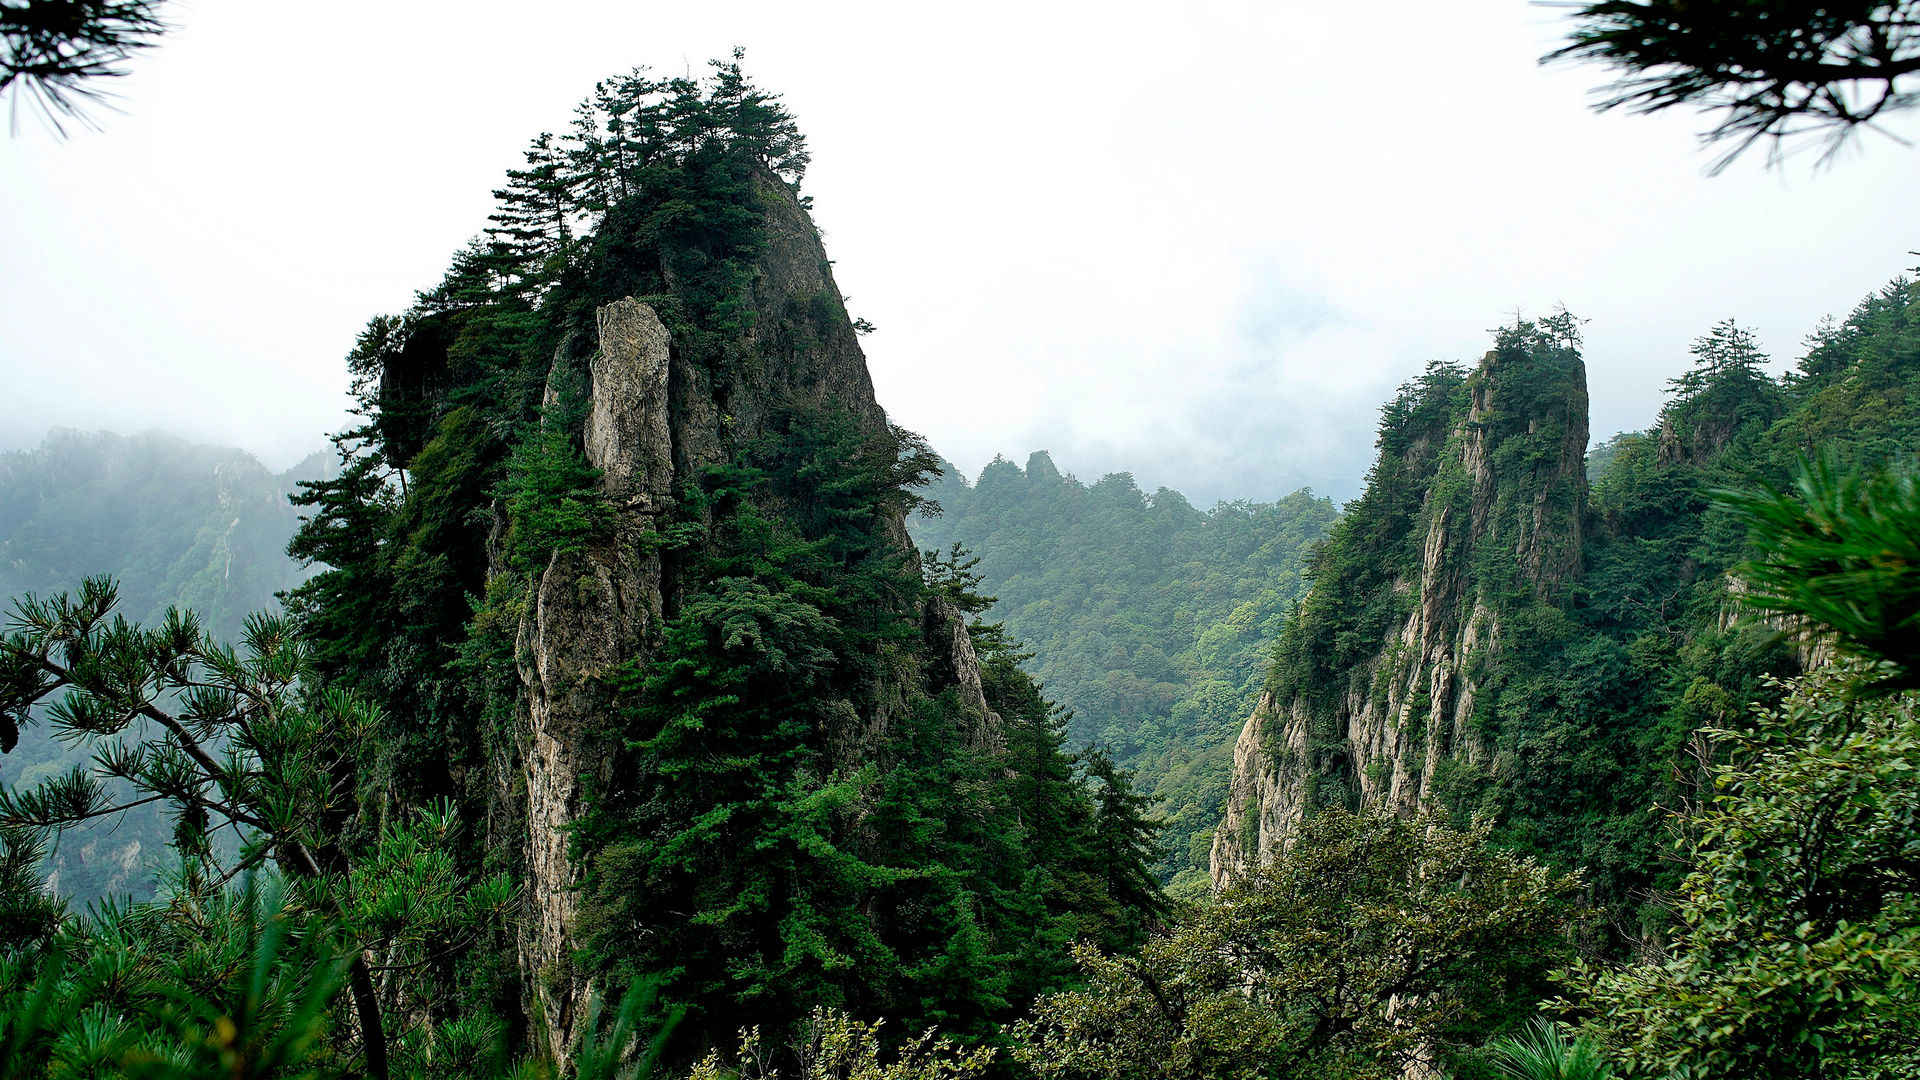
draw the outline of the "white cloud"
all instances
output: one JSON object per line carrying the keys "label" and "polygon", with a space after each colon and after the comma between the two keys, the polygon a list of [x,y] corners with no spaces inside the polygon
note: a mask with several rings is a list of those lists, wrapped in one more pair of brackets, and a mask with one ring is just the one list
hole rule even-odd
{"label": "white cloud", "polygon": [[863,5],[585,3],[337,4],[327,7],[201,0],[175,7],[179,28],[124,81],[125,113],[100,116],[104,131],[55,142],[26,123],[0,158],[8,205],[0,224],[0,371],[11,400],[0,439],[31,442],[46,425],[174,428],[290,461],[341,421],[344,352],[368,314],[401,307],[485,221],[489,192],[531,135],[560,125],[596,77],[640,63],[675,70],[744,43],[755,76],[786,95],[814,143],[813,192],[843,289],[879,328],[867,345],[884,404],[966,469],[1042,446],[1085,478],[1120,468],[1195,495],[1271,497],[1296,484],[1352,495],[1366,465],[1379,398],[1432,358],[1474,359],[1495,323],[1562,302],[1586,318],[1596,435],[1645,423],[1692,337],[1728,314],[1750,323],[1783,361],[1822,313],[1843,311],[1902,266],[1920,156],[1884,139],[1816,175],[1804,163],[1773,175],[1749,162],[1709,180],[1690,137],[1698,118],[1591,116],[1585,94],[1603,72],[1538,68],[1559,15],[1525,3],[1390,3],[1354,9],[1292,3]]}

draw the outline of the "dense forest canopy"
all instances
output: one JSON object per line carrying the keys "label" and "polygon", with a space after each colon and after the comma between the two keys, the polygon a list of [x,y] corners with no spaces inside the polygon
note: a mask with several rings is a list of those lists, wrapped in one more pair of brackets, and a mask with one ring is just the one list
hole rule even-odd
{"label": "dense forest canopy", "polygon": [[[1420,673],[1410,727],[1425,724],[1427,682],[1458,678],[1466,733],[1450,750],[1427,741],[1410,771],[1424,785],[1420,800],[1447,808],[1460,821],[1491,814],[1498,840],[1561,867],[1583,867],[1620,934],[1659,936],[1676,873],[1660,808],[1687,803],[1701,787],[1699,730],[1734,723],[1752,703],[1777,700],[1775,677],[1797,672],[1820,654],[1773,626],[1742,617],[1734,570],[1749,554],[1746,520],[1724,492],[1787,484],[1799,459],[1827,454],[1842,469],[1897,464],[1920,445],[1920,287],[1902,276],[1862,301],[1846,318],[1816,327],[1795,367],[1776,380],[1748,330],[1729,320],[1701,335],[1653,428],[1604,440],[1585,460],[1578,486],[1554,470],[1558,444],[1545,422],[1569,395],[1565,363],[1577,363],[1577,339],[1526,324],[1504,331],[1478,372],[1441,364],[1406,385],[1381,415],[1378,459],[1364,497],[1350,504],[1310,566],[1313,588],[1281,634],[1268,686],[1280,701],[1302,701],[1322,725],[1310,731],[1312,805],[1353,806],[1376,800],[1392,761],[1356,766],[1342,702],[1388,701],[1408,645],[1397,629],[1437,602],[1481,643]],[[1561,570],[1528,574],[1528,550]],[[1552,524],[1546,552],[1527,530]],[[1502,425],[1526,424],[1501,442]],[[1273,741],[1270,755],[1293,753]]]}
{"label": "dense forest canopy", "polygon": [[1307,552],[1336,517],[1332,503],[1302,490],[1273,503],[1224,502],[1203,513],[1169,488],[1145,495],[1127,474],[1113,474],[1088,487],[1060,473],[1046,453],[1034,453],[1025,468],[997,459],[971,485],[949,464],[927,493],[942,512],[914,517],[908,525],[921,547],[943,552],[958,544],[977,555],[981,590],[999,601],[988,618],[1004,620],[1007,634],[1034,655],[1030,665],[1051,695],[1073,712],[1066,729],[1070,746],[1097,746],[1134,774],[1167,826],[1159,869],[1164,878],[1190,886],[1203,883],[1212,830],[1220,819],[1234,736],[1260,691],[1264,659],[1287,611],[1303,590]]}

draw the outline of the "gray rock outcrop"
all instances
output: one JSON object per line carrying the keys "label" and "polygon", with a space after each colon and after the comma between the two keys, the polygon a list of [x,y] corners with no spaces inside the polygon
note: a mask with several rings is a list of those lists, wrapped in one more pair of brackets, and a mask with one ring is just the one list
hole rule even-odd
{"label": "gray rock outcrop", "polygon": [[[1442,771],[1497,769],[1487,737],[1475,722],[1482,667],[1503,645],[1507,612],[1518,603],[1555,603],[1580,569],[1586,494],[1587,396],[1583,364],[1571,351],[1546,357],[1496,348],[1466,382],[1466,407],[1445,430],[1445,440],[1416,439],[1402,452],[1401,471],[1425,486],[1410,535],[1419,537],[1419,560],[1385,585],[1400,614],[1371,655],[1333,674],[1333,684],[1262,695],[1236,743],[1229,794],[1210,854],[1210,872],[1216,890],[1272,858],[1304,815],[1319,805],[1350,805],[1413,814],[1434,798]],[[1335,603],[1364,606],[1376,597],[1339,596]]]}
{"label": "gray rock outcrop", "polygon": [[[605,673],[619,665],[647,658],[657,646],[662,626],[690,585],[692,558],[677,563],[654,541],[681,488],[769,435],[784,409],[823,407],[851,416],[868,433],[884,434],[888,425],[815,229],[790,189],[766,177],[756,193],[767,231],[750,291],[754,314],[737,362],[722,370],[688,357],[654,308],[631,296],[598,308],[591,352],[583,361],[588,384],[581,442],[615,516],[611,535],[581,550],[557,553],[538,576],[516,643],[522,696],[512,748],[494,756],[496,819],[523,823],[515,841],[525,865],[525,914],[518,944],[523,979],[541,1030],[533,1033],[564,1062],[587,983],[569,964],[575,950],[580,872],[569,854],[569,827],[583,812],[582,794],[591,784],[615,784]],[[934,598],[920,612],[928,671],[887,674],[831,708],[826,743],[832,760],[858,765],[884,735],[912,688],[888,680],[921,679],[926,690],[958,689],[969,746],[1001,747],[1000,719],[987,709],[977,660],[959,610]],[[571,342],[557,354],[547,396],[556,401],[560,380],[578,377],[586,342]],[[908,562],[916,558],[901,513],[880,524]]]}

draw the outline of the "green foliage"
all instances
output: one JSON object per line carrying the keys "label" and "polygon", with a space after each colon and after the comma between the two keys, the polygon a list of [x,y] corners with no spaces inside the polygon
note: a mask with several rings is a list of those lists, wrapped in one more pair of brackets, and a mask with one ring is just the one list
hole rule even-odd
{"label": "green foliage", "polygon": [[546,274],[556,287],[547,309],[581,318],[607,299],[631,295],[651,300],[673,333],[678,348],[720,377],[737,377],[759,363],[741,339],[757,318],[750,297],[757,257],[763,250],[761,203],[768,183],[796,188],[809,161],[803,137],[780,101],[745,80],[737,50],[729,61],[712,61],[712,74],[704,84],[689,78],[655,79],[642,70],[599,84],[569,136],[574,167],[561,177],[561,200],[591,231],[590,238],[572,247],[563,272]]}
{"label": "green foliage", "polygon": [[[0,947],[0,1077],[84,1076],[184,1080],[224,1077],[348,1080],[368,1075],[338,1030],[349,1015],[339,997],[349,980],[344,925],[318,916],[292,881],[248,875],[237,888],[179,891],[161,902],[96,908],[86,920],[68,921],[40,948]],[[553,1076],[550,1062],[511,1060],[498,1021],[481,1017],[412,1026],[397,1045],[395,1072],[410,1077],[533,1079]],[[635,1025],[652,999],[643,985],[625,995],[611,1020],[603,1019],[597,1000],[589,1003],[573,1074],[583,1080],[645,1080],[674,1018],[644,1032]]]}
{"label": "green foliage", "polygon": [[291,500],[295,506],[312,508],[287,546],[288,554],[320,570],[286,596],[286,609],[312,644],[315,666],[331,675],[372,670],[393,626],[382,610],[382,597],[391,587],[391,571],[384,564],[388,518],[398,501],[380,454],[345,438],[335,441],[340,450],[341,468],[335,477],[303,483]]}
{"label": "green foliage", "polygon": [[598,488],[599,471],[588,466],[578,442],[577,432],[584,408],[578,389],[563,393],[519,439],[506,458],[503,481],[492,492],[507,516],[507,565],[522,572],[538,572],[553,555],[576,551],[594,538],[605,536],[612,528],[613,512]]}
{"label": "green foliage", "polygon": [[965,1080],[990,1075],[995,1053],[993,1048],[965,1048],[930,1029],[891,1050],[882,1034],[883,1022],[865,1022],[838,1011],[816,1009],[800,1027],[795,1048],[796,1067],[790,1072],[778,1067],[779,1054],[766,1047],[759,1026],[742,1029],[735,1051],[726,1057],[714,1050],[691,1070],[687,1080],[816,1080]]}
{"label": "green foliage", "polygon": [[43,889],[42,869],[47,852],[43,837],[32,830],[20,828],[0,828],[0,953],[31,948],[42,944],[59,928],[66,912],[66,904]]}
{"label": "green foliage", "polygon": [[1580,1035],[1570,1038],[1559,1026],[1537,1017],[1527,1028],[1516,1034],[1501,1037],[1488,1045],[1486,1052],[1502,1075],[1510,1080],[1613,1080],[1616,1074],[1591,1037]]}
{"label": "green foliage", "polygon": [[972,624],[986,702],[1002,720],[1006,744],[1000,791],[1012,813],[971,833],[979,866],[1005,875],[1012,858],[1017,890],[1004,885],[1002,933],[1021,943],[1018,968],[1007,997],[1019,1004],[1069,979],[1066,946],[1079,940],[1107,949],[1135,948],[1170,908],[1148,870],[1159,851],[1161,823],[1145,814],[1146,799],[1136,793],[1131,775],[1096,751],[1070,755],[1066,750],[1068,711],[1046,698],[1039,683],[1021,668],[1028,656],[1006,640],[998,625]]}
{"label": "green foliage", "polygon": [[1621,966],[1580,965],[1567,977],[1569,998],[1562,1004],[1628,1063],[1627,1075],[1658,1077],[1914,1077],[1920,1053],[1920,783],[1920,700],[1913,694],[1862,696],[1858,690],[1887,672],[1851,665],[1798,679],[1780,707],[1759,712],[1748,727],[1709,730],[1729,759],[1711,770],[1712,797],[1680,821],[1688,867],[1674,912],[1679,924],[1664,956]]}
{"label": "green foliage", "polygon": [[1723,493],[1722,500],[1748,528],[1759,557],[1742,564],[1739,573],[1747,588],[1741,599],[1763,611],[1807,623],[1837,635],[1847,648],[1866,658],[1897,665],[1907,686],[1920,678],[1920,472],[1908,461],[1868,475],[1846,471],[1829,455],[1800,465],[1789,489]]}
{"label": "green foliage", "polygon": [[89,921],[68,923],[46,949],[0,955],[0,1076],[131,1076],[160,1078],[337,1076],[347,1071],[326,1042],[332,1022],[331,999],[346,981],[346,963],[327,923],[309,914],[275,878],[257,882],[249,876],[243,888],[133,908],[103,907]]}
{"label": "green foliage", "polygon": [[1235,735],[1259,696],[1262,660],[1288,606],[1301,595],[1306,552],[1336,518],[1331,503],[1301,491],[1274,503],[1224,503],[1203,514],[1172,490],[1143,495],[1126,475],[1109,476],[1090,488],[1059,474],[1045,454],[1035,454],[1026,469],[998,460],[972,485],[949,473],[928,492],[943,512],[912,517],[908,524],[920,546],[950,550],[957,545],[979,553],[973,561],[953,568],[973,587],[996,596],[1005,631],[1034,653],[1033,671],[1071,712],[1064,737],[1073,745],[1096,743],[1136,777],[1155,815],[1167,821],[1166,842],[1155,872],[1190,889],[1204,884],[1210,833],[1221,816]]}
{"label": "green foliage", "polygon": [[617,1007],[612,1024],[602,1022],[603,1001],[597,993],[590,993],[586,1003],[582,1034],[574,1064],[574,1076],[581,1080],[644,1080],[652,1075],[660,1060],[667,1040],[680,1021],[681,1010],[669,1009],[651,1030],[642,1027],[642,1018],[655,1014],[655,986],[648,981],[638,981],[632,985]]}
{"label": "green foliage", "polygon": [[1056,714],[1006,650],[983,649],[987,704],[1002,713],[1006,755],[977,735],[989,721],[949,691],[910,695],[880,736],[857,729],[875,679],[895,664],[916,664],[922,608],[930,592],[965,610],[984,610],[964,571],[936,563],[925,585],[889,533],[927,467],[923,445],[899,430],[875,433],[840,413],[792,410],[735,464],[715,469],[681,500],[687,522],[707,522],[688,554],[687,589],[652,653],[615,673],[620,786],[600,794],[576,834],[576,848],[590,866],[582,918],[590,964],[617,977],[649,972],[662,979],[662,1002],[687,1008],[682,1044],[697,1050],[729,1038],[743,1010],[772,1031],[797,1023],[816,1007],[850,1007],[975,1035],[1060,977],[1057,952],[1076,935],[1124,941],[1159,898],[1142,862],[1152,832],[1124,776],[1103,761],[1082,772],[1060,750],[1051,721]]}
{"label": "green foliage", "polygon": [[1251,875],[1214,904],[1193,908],[1136,956],[1077,949],[1087,986],[1045,997],[1017,1028],[1014,1055],[1040,1078],[1168,1077],[1397,1077],[1413,1062],[1442,1063],[1512,1010],[1563,951],[1565,920],[1581,882],[1489,846],[1486,827],[1460,832],[1428,819],[1358,816],[1335,811],[1309,818],[1272,864]]}

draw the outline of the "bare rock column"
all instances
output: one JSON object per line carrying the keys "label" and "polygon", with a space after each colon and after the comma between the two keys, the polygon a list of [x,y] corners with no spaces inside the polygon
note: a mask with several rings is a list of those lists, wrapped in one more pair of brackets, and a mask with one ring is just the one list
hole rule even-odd
{"label": "bare rock column", "polygon": [[570,825],[580,816],[583,781],[605,778],[608,698],[601,678],[612,668],[646,654],[656,638],[662,615],[661,558],[643,539],[669,502],[673,479],[668,399],[670,345],[668,332],[651,307],[629,297],[598,311],[599,347],[590,364],[591,399],[583,437],[587,461],[602,471],[601,486],[617,512],[612,536],[581,551],[556,552],[541,575],[519,633],[520,678],[525,688],[527,895],[530,917],[524,923],[518,948],[549,1047],[564,1062],[584,979],[571,969],[578,871],[568,852]]}
{"label": "bare rock column", "polygon": [[[1588,401],[1584,366],[1577,356],[1512,356],[1495,350],[1468,382],[1468,407],[1448,423],[1449,437],[1434,454],[1422,443],[1405,449],[1405,464],[1423,477],[1426,495],[1410,526],[1423,529],[1420,561],[1383,585],[1405,612],[1391,621],[1375,652],[1324,676],[1329,684],[1291,693],[1286,701],[1264,694],[1237,741],[1223,821],[1215,833],[1209,868],[1216,891],[1272,859],[1308,812],[1318,783],[1340,784],[1344,802],[1359,808],[1411,816],[1434,802],[1442,763],[1484,770],[1493,765],[1493,747],[1474,717],[1480,696],[1475,667],[1504,648],[1503,614],[1514,601],[1474,577],[1477,564],[1512,568],[1513,578],[1540,603],[1557,603],[1582,569]],[[1365,605],[1370,597],[1350,596],[1340,602]],[[1509,443],[1527,452],[1502,455]]]}

